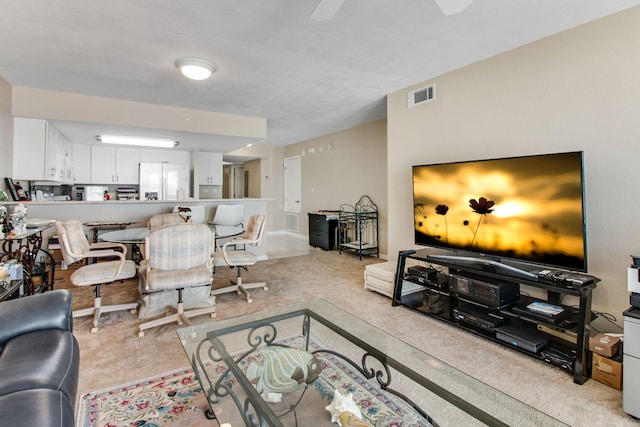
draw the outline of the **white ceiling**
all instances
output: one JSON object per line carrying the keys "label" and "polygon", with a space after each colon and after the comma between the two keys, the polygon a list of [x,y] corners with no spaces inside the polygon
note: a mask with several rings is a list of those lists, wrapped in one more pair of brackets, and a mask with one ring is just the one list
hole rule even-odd
{"label": "white ceiling", "polygon": [[[261,144],[287,145],[386,117],[385,95],[406,87],[600,17],[640,4],[640,0],[476,0],[463,12],[446,17],[434,0],[347,0],[332,20],[319,22],[309,18],[319,0],[55,0],[0,0],[0,75],[13,85],[265,118],[268,124],[268,136]],[[219,66],[212,79],[198,82],[181,77],[173,62],[180,57],[202,57]],[[247,143],[244,139],[190,133],[177,135],[182,148],[191,149],[215,141],[224,153]],[[91,139],[101,131],[97,126],[58,122],[58,127],[73,140]],[[155,137],[165,132],[160,129],[151,132]],[[138,129],[139,134],[150,132]]]}

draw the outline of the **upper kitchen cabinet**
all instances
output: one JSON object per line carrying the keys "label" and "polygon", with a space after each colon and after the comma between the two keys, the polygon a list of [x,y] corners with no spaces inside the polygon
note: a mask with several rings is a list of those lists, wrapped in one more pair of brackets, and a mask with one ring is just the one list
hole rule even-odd
{"label": "upper kitchen cabinet", "polygon": [[158,149],[154,150],[150,149],[140,149],[140,163],[162,163],[185,164],[189,165],[189,152],[185,151],[178,151]]}
{"label": "upper kitchen cabinet", "polygon": [[199,178],[198,181],[199,185],[223,185],[223,155],[220,153],[198,152],[198,174]]}
{"label": "upper kitchen cabinet", "polygon": [[91,184],[122,184],[133,185],[138,184],[139,149],[114,147],[96,145],[91,147]]}
{"label": "upper kitchen cabinet", "polygon": [[73,149],[72,153],[74,172],[74,183],[86,184],[91,183],[91,145],[73,143]]}
{"label": "upper kitchen cabinet", "polygon": [[64,182],[67,175],[65,168],[71,168],[70,162],[67,158],[67,152],[71,144],[59,130],[45,120],[29,118],[14,118],[13,159],[14,178],[22,180]]}

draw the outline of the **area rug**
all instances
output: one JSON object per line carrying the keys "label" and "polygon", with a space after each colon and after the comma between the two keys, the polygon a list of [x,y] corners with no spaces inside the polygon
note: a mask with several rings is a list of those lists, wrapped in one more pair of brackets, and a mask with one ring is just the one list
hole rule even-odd
{"label": "area rug", "polygon": [[[83,394],[80,399],[77,415],[77,427],[171,427],[210,424],[203,413],[209,407],[191,368],[184,368],[154,377]],[[333,397],[336,389],[342,394],[351,394],[355,403],[360,409],[364,418],[377,427],[396,427],[406,425],[425,427],[432,425],[417,415],[409,405],[390,394],[380,390],[375,380],[369,380],[350,364],[332,354],[320,352],[315,355],[323,368],[322,374],[308,390],[304,397],[306,405],[314,409],[298,416],[298,425],[330,425],[330,414],[325,409]],[[297,336],[281,340],[279,344],[302,349],[304,338]],[[213,363],[206,369],[210,372],[226,372],[223,363]],[[250,355],[237,365],[244,369],[250,362],[255,362],[259,355]],[[236,411],[234,406],[229,404],[216,408],[228,413]],[[309,351],[320,350],[319,343],[311,341]],[[225,379],[228,384],[236,384],[236,379],[229,375]],[[273,405],[272,409],[277,414],[281,410]],[[284,426],[289,424],[283,419]]]}
{"label": "area rug", "polygon": [[196,425],[206,420],[204,411],[208,406],[199,384],[191,368],[183,368],[155,376],[83,394],[80,398],[76,419],[76,427],[172,427]]}

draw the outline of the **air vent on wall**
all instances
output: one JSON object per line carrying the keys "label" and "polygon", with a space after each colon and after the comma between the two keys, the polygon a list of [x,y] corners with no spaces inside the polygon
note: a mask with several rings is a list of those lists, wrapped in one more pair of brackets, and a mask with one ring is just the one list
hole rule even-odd
{"label": "air vent on wall", "polygon": [[287,231],[298,232],[299,230],[299,226],[298,215],[296,214],[286,213],[286,229]]}
{"label": "air vent on wall", "polygon": [[411,108],[417,105],[421,104],[435,100],[435,82],[433,84],[408,92],[408,108]]}

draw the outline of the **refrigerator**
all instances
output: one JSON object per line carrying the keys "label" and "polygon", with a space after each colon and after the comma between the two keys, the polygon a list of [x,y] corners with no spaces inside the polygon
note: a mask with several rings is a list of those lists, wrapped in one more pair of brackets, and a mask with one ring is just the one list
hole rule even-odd
{"label": "refrigerator", "polygon": [[139,172],[139,196],[141,200],[178,200],[185,199],[188,194],[190,186],[189,169],[188,165],[167,163],[140,163]]}

